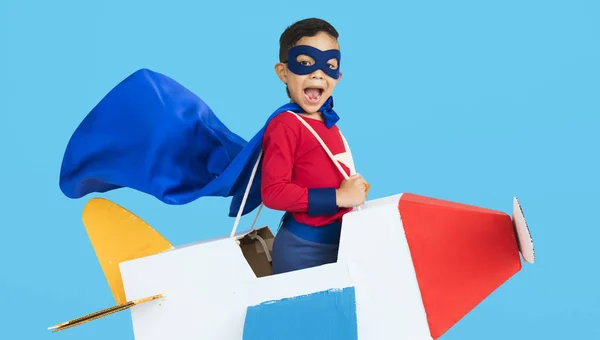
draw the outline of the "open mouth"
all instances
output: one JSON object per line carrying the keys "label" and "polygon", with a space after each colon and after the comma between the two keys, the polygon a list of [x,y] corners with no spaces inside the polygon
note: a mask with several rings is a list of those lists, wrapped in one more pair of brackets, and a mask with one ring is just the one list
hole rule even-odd
{"label": "open mouth", "polygon": [[320,87],[309,87],[304,89],[304,96],[306,100],[310,103],[315,103],[319,102],[324,91],[324,89]]}

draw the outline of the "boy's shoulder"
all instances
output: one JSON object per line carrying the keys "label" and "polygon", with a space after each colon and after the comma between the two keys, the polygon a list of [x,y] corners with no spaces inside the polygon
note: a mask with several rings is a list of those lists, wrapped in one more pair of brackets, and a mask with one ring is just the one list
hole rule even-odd
{"label": "boy's shoulder", "polygon": [[297,118],[293,116],[297,113],[295,113],[291,111],[283,111],[281,112],[271,119],[271,123],[282,123],[293,124],[298,122]]}
{"label": "boy's shoulder", "polygon": [[295,115],[295,113],[288,111],[283,111],[271,119],[267,125],[267,129],[271,130],[276,129],[286,128],[290,129],[294,131],[298,131],[301,126],[301,123]]}
{"label": "boy's shoulder", "polygon": [[298,138],[305,134],[312,134],[306,127],[305,124],[306,123],[319,134],[322,138],[328,135],[340,133],[338,126],[336,125],[330,128],[326,127],[324,122],[311,118],[306,118],[296,113],[289,111],[283,111],[271,119],[267,125],[265,133],[267,135],[275,135],[292,133]]}

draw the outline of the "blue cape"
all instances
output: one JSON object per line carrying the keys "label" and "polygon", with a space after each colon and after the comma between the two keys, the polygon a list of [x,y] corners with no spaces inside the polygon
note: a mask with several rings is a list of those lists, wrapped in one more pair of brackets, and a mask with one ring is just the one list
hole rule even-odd
{"label": "blue cape", "polygon": [[[288,110],[304,112],[296,103],[285,104],[273,112],[259,132],[248,142],[228,129],[201,99],[171,78],[147,69],[141,69],[132,74],[117,85],[102,99],[84,119],[73,134],[65,150],[59,180],[60,189],[68,198],[80,198],[92,192],[101,193],[120,188],[127,187],[149,194],[167,204],[182,205],[204,196],[232,197],[229,216],[236,217],[252,171],[260,151],[264,131],[269,121],[280,113]],[[242,214],[249,213],[261,204],[260,173],[260,163]],[[328,127],[333,126],[339,118],[333,109],[333,101],[331,96],[321,109]]]}

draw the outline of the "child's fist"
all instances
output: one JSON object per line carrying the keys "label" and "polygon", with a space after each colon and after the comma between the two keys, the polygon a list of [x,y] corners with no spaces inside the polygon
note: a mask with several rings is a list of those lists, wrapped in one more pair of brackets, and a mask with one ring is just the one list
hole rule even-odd
{"label": "child's fist", "polygon": [[344,180],[341,184],[340,188],[336,190],[336,200],[338,207],[346,208],[360,205],[364,203],[366,199],[369,186],[363,178],[358,173]]}

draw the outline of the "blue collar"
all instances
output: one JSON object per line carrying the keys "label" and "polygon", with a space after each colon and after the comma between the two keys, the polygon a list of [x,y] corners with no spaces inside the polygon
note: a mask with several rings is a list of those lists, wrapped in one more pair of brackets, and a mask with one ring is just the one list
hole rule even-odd
{"label": "blue collar", "polygon": [[[320,109],[325,123],[328,129],[332,127],[339,121],[339,117],[333,108],[334,105],[332,96],[330,96]],[[295,103],[290,103],[280,107],[277,111],[280,112],[290,110],[297,113],[305,113],[301,106]]]}

